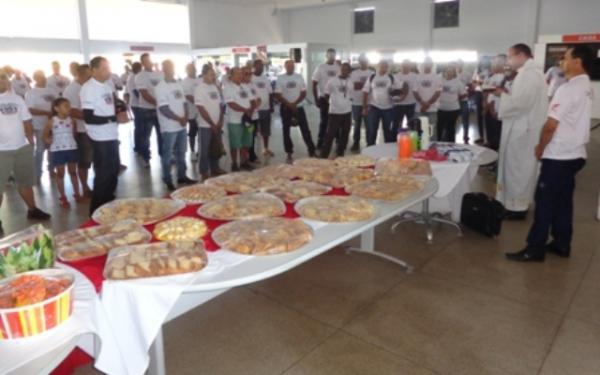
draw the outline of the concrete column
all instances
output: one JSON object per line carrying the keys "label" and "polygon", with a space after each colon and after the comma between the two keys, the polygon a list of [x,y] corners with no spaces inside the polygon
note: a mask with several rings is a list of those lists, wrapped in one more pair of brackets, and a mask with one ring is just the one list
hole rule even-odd
{"label": "concrete column", "polygon": [[79,19],[80,37],[80,50],[83,57],[84,62],[89,62],[90,58],[90,43],[88,25],[87,13],[86,0],[78,0]]}

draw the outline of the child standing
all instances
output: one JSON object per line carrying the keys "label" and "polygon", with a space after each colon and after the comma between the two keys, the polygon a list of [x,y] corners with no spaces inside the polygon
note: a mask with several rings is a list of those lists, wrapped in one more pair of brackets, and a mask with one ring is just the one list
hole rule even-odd
{"label": "child standing", "polygon": [[83,200],[80,194],[79,184],[77,174],[77,166],[79,158],[75,136],[76,134],[76,126],[74,120],[69,116],[70,110],[70,104],[68,100],[62,97],[53,101],[52,106],[52,111],[53,115],[45,126],[43,134],[44,140],[49,146],[51,154],[51,168],[56,169],[56,182],[60,196],[59,201],[62,208],[69,208],[70,204],[65,195],[64,183],[65,165],[66,165],[73,188],[75,201],[79,202]]}

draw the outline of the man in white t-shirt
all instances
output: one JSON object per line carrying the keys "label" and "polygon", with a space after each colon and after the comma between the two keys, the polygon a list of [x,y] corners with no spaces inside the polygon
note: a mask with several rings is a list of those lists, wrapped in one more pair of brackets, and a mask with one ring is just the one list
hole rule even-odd
{"label": "man in white t-shirt", "polygon": [[[33,153],[33,146],[34,140],[32,124],[32,117],[23,99],[11,90],[8,74],[0,69],[0,205],[1,205],[5,188],[10,177],[14,178],[19,193],[28,208],[28,219],[47,220],[51,216],[36,207],[35,200],[32,187],[35,181],[35,177]],[[0,220],[0,235],[4,234]]]}
{"label": "man in white t-shirt", "polygon": [[374,72],[369,66],[369,60],[365,54],[361,54],[359,57],[359,68],[352,71],[350,75],[350,80],[352,84],[351,98],[352,102],[352,115],[354,123],[353,136],[353,144],[351,148],[351,152],[360,152],[360,146],[361,130],[363,122],[367,126],[366,117],[363,112],[363,89],[365,84],[373,74]]}
{"label": "man in white t-shirt", "polygon": [[24,98],[27,92],[31,89],[30,84],[30,79],[23,74],[20,70],[14,69],[14,76],[11,81],[11,86],[13,91],[18,95]]}
{"label": "man in white t-shirt", "polygon": [[396,134],[392,133],[393,110],[392,97],[392,93],[397,87],[394,77],[389,72],[389,63],[384,60],[379,62],[376,73],[372,74],[363,87],[363,113],[367,118],[367,147],[376,144],[380,121],[382,124],[384,139],[386,143],[396,141]]}
{"label": "man in white t-shirt", "polygon": [[551,101],[556,92],[560,86],[567,82],[565,75],[560,66],[561,61],[560,60],[556,62],[555,66],[550,67],[546,73],[545,78],[546,78],[546,82],[548,86],[548,96]]}
{"label": "man in white t-shirt", "polygon": [[264,64],[262,60],[258,59],[254,61],[253,66],[254,70],[252,78],[252,82],[259,98],[260,98],[260,105],[258,109],[258,129],[263,141],[263,155],[270,157],[274,156],[274,154],[269,148],[269,138],[271,134],[271,115],[273,112],[273,91],[270,79],[264,74]]}
{"label": "man in white t-shirt", "polygon": [[[534,220],[529,231],[526,248],[519,252],[505,254],[509,260],[522,261],[543,261],[548,251],[566,259],[570,256],[573,227],[573,198],[576,174],[585,166],[587,154],[586,147],[590,137],[590,126],[593,98],[594,94],[588,73],[591,68],[595,57],[593,51],[583,45],[576,45],[568,49],[561,64],[568,82],[558,88],[549,107],[547,120],[541,132],[540,139],[535,149],[535,157],[542,162],[536,188]],[[553,241],[547,243],[550,233]]]}
{"label": "man in white t-shirt", "polygon": [[76,137],[77,147],[79,155],[79,159],[77,171],[82,188],[85,197],[91,197],[91,190],[88,184],[88,174],[93,158],[93,151],[91,141],[86,130],[81,103],[80,94],[82,86],[91,78],[91,73],[89,65],[85,64],[81,64],[76,68],[74,79],[65,89],[63,93],[63,97],[69,100],[71,108],[70,115],[76,122],[77,132]]}
{"label": "man in white t-shirt", "polygon": [[447,142],[456,142],[456,123],[460,113],[460,103],[467,94],[464,83],[458,80],[455,66],[451,65],[445,68],[442,84],[442,88],[438,103],[437,125],[436,125],[438,141]]}
{"label": "man in white t-shirt", "polygon": [[161,157],[162,175],[162,179],[170,192],[175,190],[171,173],[171,163],[173,155],[175,155],[177,171],[177,184],[187,184],[196,183],[197,181],[190,179],[186,174],[187,167],[185,157],[187,149],[187,141],[186,130],[188,119],[188,104],[181,83],[175,80],[175,74],[173,61],[168,60],[162,61],[162,71],[164,75],[164,79],[155,88],[155,96],[157,103],[157,113],[160,126],[163,153]]}
{"label": "man in white t-shirt", "polygon": [[194,63],[190,63],[186,65],[186,77],[181,82],[187,102],[188,116],[188,137],[192,161],[197,161],[197,156],[196,147],[198,135],[198,112],[194,104],[194,93],[196,88],[201,81],[201,79],[197,77],[197,71]]}
{"label": "man in white t-shirt", "polygon": [[52,68],[53,74],[47,78],[47,86],[54,91],[56,97],[61,96],[64,90],[70,82],[69,78],[60,74],[60,69],[61,69],[60,65],[58,61],[52,61]]}
{"label": "man in white t-shirt", "polygon": [[290,133],[293,123],[299,127],[310,157],[315,157],[315,147],[307,120],[305,111],[303,107],[303,103],[306,97],[306,84],[304,78],[299,74],[295,72],[295,63],[292,59],[285,62],[285,73],[277,77],[274,95],[277,100],[280,104],[280,114],[283,126],[283,133],[284,149],[287,155],[287,163],[293,162],[292,154],[293,156],[294,146],[290,136]]}
{"label": "man in white t-shirt", "polygon": [[149,162],[151,158],[150,143],[153,127],[156,131],[158,154],[162,157],[162,144],[160,126],[158,121],[156,109],[155,88],[158,83],[164,79],[162,72],[156,71],[149,54],[145,53],[139,58],[143,68],[135,77],[135,86],[139,93],[139,106],[140,124],[141,128],[138,148],[140,155],[144,161],[144,166],[149,169]]}
{"label": "man in white t-shirt", "polygon": [[232,164],[232,172],[239,171],[241,166],[248,170],[253,169],[249,164],[249,154],[248,149],[252,144],[253,128],[244,126],[243,119],[244,115],[251,117],[254,110],[251,94],[247,87],[242,83],[243,77],[242,69],[238,67],[233,67],[230,72],[230,83],[224,86],[223,91],[224,100],[227,105],[226,113],[227,119],[227,126]]}
{"label": "man in white t-shirt", "polygon": [[417,102],[417,106],[416,110],[420,116],[424,116],[428,118],[430,124],[437,124],[437,105],[442,89],[442,78],[437,74],[433,72],[433,62],[431,58],[427,57],[423,64],[423,72],[418,75],[416,82],[416,86],[413,93]]}
{"label": "man in white t-shirt", "polygon": [[108,62],[104,57],[96,56],[90,62],[92,77],[82,87],[80,94],[81,106],[87,133],[91,140],[93,151],[93,165],[95,174],[90,209],[90,216],[100,206],[115,199],[120,163],[117,116],[115,104],[116,99],[115,94],[111,87],[107,82],[110,78],[110,67]]}
{"label": "man in white t-shirt", "polygon": [[499,97],[495,91],[495,89],[504,87],[506,78],[504,73],[504,69],[506,61],[503,55],[499,55],[492,63],[492,75],[488,78],[484,84],[485,89],[484,94],[485,122],[487,138],[487,146],[497,151],[499,147],[501,135],[501,130],[502,122],[498,119],[499,101]]}
{"label": "man in white t-shirt", "polygon": [[120,79],[124,86],[125,89],[126,87],[126,85],[131,74],[131,67],[129,64],[125,64],[124,67],[124,72],[120,77]]}
{"label": "man in white t-shirt", "polygon": [[[258,108],[261,104],[261,100],[255,87],[252,81],[253,74],[252,69],[252,62],[249,60],[246,65],[242,69],[242,84],[245,90],[249,92],[251,101],[252,111],[250,115],[244,114],[242,120],[243,125],[247,128],[245,129],[252,132],[252,139],[251,144],[248,149],[249,155],[248,162],[255,163],[259,162],[255,150],[255,141],[258,130]],[[253,169],[252,165],[240,165],[244,169]]]}
{"label": "man in white t-shirt", "polygon": [[469,95],[473,90],[473,74],[465,71],[464,66],[464,62],[459,59],[454,66],[456,66],[457,78],[465,87],[467,94],[460,102],[460,116],[462,120],[463,130],[463,140],[465,144],[469,143],[470,114],[469,99]]}
{"label": "man in white t-shirt", "polygon": [[52,115],[52,103],[57,97],[56,91],[47,86],[47,81],[46,77],[42,71],[40,70],[34,72],[33,78],[36,84],[25,96],[25,101],[33,118],[32,122],[35,136],[35,168],[38,184],[42,176],[42,166],[45,152],[47,154],[48,162],[48,169],[51,179],[53,173],[50,164],[50,154],[48,151],[48,145],[44,142],[43,135],[43,130],[49,119]]}
{"label": "man in white t-shirt", "polygon": [[136,75],[142,70],[142,66],[140,62],[134,62],[132,65],[131,71],[126,82],[126,86],[125,90],[124,99],[126,103],[130,107],[133,114],[134,136],[134,145],[133,149],[136,154],[141,155],[141,145],[143,141],[141,140],[143,127],[142,122],[142,116],[140,112],[139,102],[140,94],[136,87],[135,82]]}
{"label": "man in white t-shirt", "polygon": [[313,74],[312,79],[312,87],[315,104],[320,109],[320,121],[318,134],[317,149],[320,149],[323,143],[327,127],[327,122],[329,114],[328,105],[328,101],[325,97],[324,89],[328,81],[333,78],[339,76],[340,72],[340,66],[336,62],[336,50],[330,47],[326,52],[326,62],[318,65]]}
{"label": "man in white t-shirt", "polygon": [[194,93],[194,102],[199,114],[198,118],[199,136],[199,170],[203,181],[210,177],[214,177],[225,173],[219,166],[219,160],[221,156],[220,151],[216,155],[211,145],[217,145],[222,146],[222,134],[224,122],[224,115],[221,91],[217,84],[216,74],[211,65],[204,65],[202,72],[202,80],[197,86]]}
{"label": "man in white t-shirt", "polygon": [[352,69],[349,63],[343,63],[341,66],[341,71],[340,75],[329,80],[325,87],[325,95],[329,102],[329,112],[328,125],[323,145],[321,150],[321,158],[328,158],[335,138],[337,146],[336,156],[340,157],[344,155],[348,143],[348,139],[352,121],[352,101],[351,97],[352,87],[352,82],[349,77]]}
{"label": "man in white t-shirt", "polygon": [[394,75],[395,82],[402,82],[407,85],[408,92],[404,99],[394,101],[394,118],[392,130],[395,134],[401,128],[405,118],[408,127],[410,121],[414,118],[416,103],[416,99],[413,93],[415,91],[418,75],[412,71],[412,63],[408,60],[403,60],[400,71]]}

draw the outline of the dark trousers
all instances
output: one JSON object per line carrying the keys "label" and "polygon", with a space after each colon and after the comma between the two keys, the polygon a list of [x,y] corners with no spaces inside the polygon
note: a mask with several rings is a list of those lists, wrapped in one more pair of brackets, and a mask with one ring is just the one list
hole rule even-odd
{"label": "dark trousers", "polygon": [[293,143],[290,136],[290,129],[292,126],[292,118],[296,119],[301,132],[302,137],[307,147],[309,155],[314,155],[315,151],[315,147],[308,124],[304,108],[300,107],[294,112],[282,104],[280,112],[283,126],[284,149],[287,154],[293,154]]}
{"label": "dark trousers", "polygon": [[543,252],[550,233],[557,248],[561,250],[570,250],[573,227],[572,221],[573,213],[573,195],[575,187],[575,177],[585,164],[584,158],[569,160],[559,160],[543,159],[535,193],[535,209],[534,220],[527,238],[528,247],[539,252]]}
{"label": "dark trousers", "polygon": [[393,110],[392,108],[388,109],[381,109],[371,105],[368,110],[367,123],[367,146],[373,145],[376,143],[380,120],[382,124],[384,137],[384,141],[387,143],[396,141],[397,135],[392,133]]}
{"label": "dark trousers", "polygon": [[498,151],[499,149],[501,136],[502,126],[502,122],[490,114],[488,112],[485,116],[486,132],[487,134],[488,144],[491,149]]}
{"label": "dark trousers", "polygon": [[398,105],[394,107],[394,116],[392,128],[392,133],[397,134],[402,125],[404,119],[405,117],[408,125],[410,121],[414,118],[415,114],[415,110],[416,104],[410,104],[408,105]]}
{"label": "dark trousers", "polygon": [[343,156],[348,143],[349,134],[352,123],[352,114],[351,112],[344,114],[330,114],[328,120],[328,126],[323,145],[321,149],[321,158],[328,158],[335,138],[337,145],[336,156]]}
{"label": "dark trousers", "polygon": [[438,109],[437,127],[437,137],[438,141],[447,142],[455,142],[456,126],[457,119],[460,114],[460,110],[449,111],[439,110]]}
{"label": "dark trousers", "polygon": [[188,122],[189,127],[188,136],[190,149],[193,154],[196,150],[196,146],[198,134],[198,124],[196,119],[189,119]]}
{"label": "dark trousers", "polygon": [[464,101],[460,101],[460,116],[462,120],[463,130],[463,139],[465,143],[468,143],[469,139],[470,117],[469,105],[469,101],[467,100],[462,100]]}
{"label": "dark trousers", "polygon": [[131,107],[134,117],[133,121],[134,127],[134,152],[138,153],[140,152],[141,136],[142,125],[141,124],[141,116],[139,107]]}
{"label": "dark trousers", "polygon": [[157,116],[156,110],[151,109],[139,108],[140,118],[140,126],[141,124],[140,137],[139,152],[143,159],[148,161],[151,157],[150,144],[150,140],[153,127],[155,130],[157,141],[157,145],[159,156],[162,156],[162,142],[160,128]]}
{"label": "dark trousers", "polygon": [[474,99],[475,103],[476,111],[477,124],[479,133],[479,137],[481,140],[485,140],[484,123],[484,121],[483,116],[484,116],[483,109],[483,93],[480,91],[476,91],[474,94]]}
{"label": "dark trousers", "polygon": [[120,166],[119,145],[119,140],[107,141],[96,141],[92,140],[93,154],[93,165],[95,176],[93,182],[93,188],[90,206],[90,216],[100,206],[115,199],[115,193],[117,185]]}
{"label": "dark trousers", "polygon": [[317,148],[320,148],[323,144],[325,136],[327,130],[327,126],[329,113],[329,101],[324,97],[319,97],[318,101],[319,105],[320,115],[320,120],[318,133]]}
{"label": "dark trousers", "polygon": [[363,114],[363,105],[352,105],[352,114],[354,123],[353,134],[353,143],[358,146],[360,142],[361,134],[361,129],[364,122],[366,128],[367,121],[366,118]]}

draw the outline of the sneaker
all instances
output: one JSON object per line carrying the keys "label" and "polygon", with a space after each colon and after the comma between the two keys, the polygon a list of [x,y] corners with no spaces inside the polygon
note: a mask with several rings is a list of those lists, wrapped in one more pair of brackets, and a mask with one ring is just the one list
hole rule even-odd
{"label": "sneaker", "polygon": [[170,191],[171,192],[176,190],[176,188],[173,184],[172,182],[169,182],[165,183],[167,187],[168,191]]}
{"label": "sneaker", "polygon": [[43,211],[36,207],[36,208],[29,210],[28,209],[27,217],[28,219],[37,220],[47,220],[51,218],[51,215]]}
{"label": "sneaker", "polygon": [[177,181],[178,184],[195,184],[199,181],[195,180],[194,180],[186,176],[182,178],[179,178]]}

